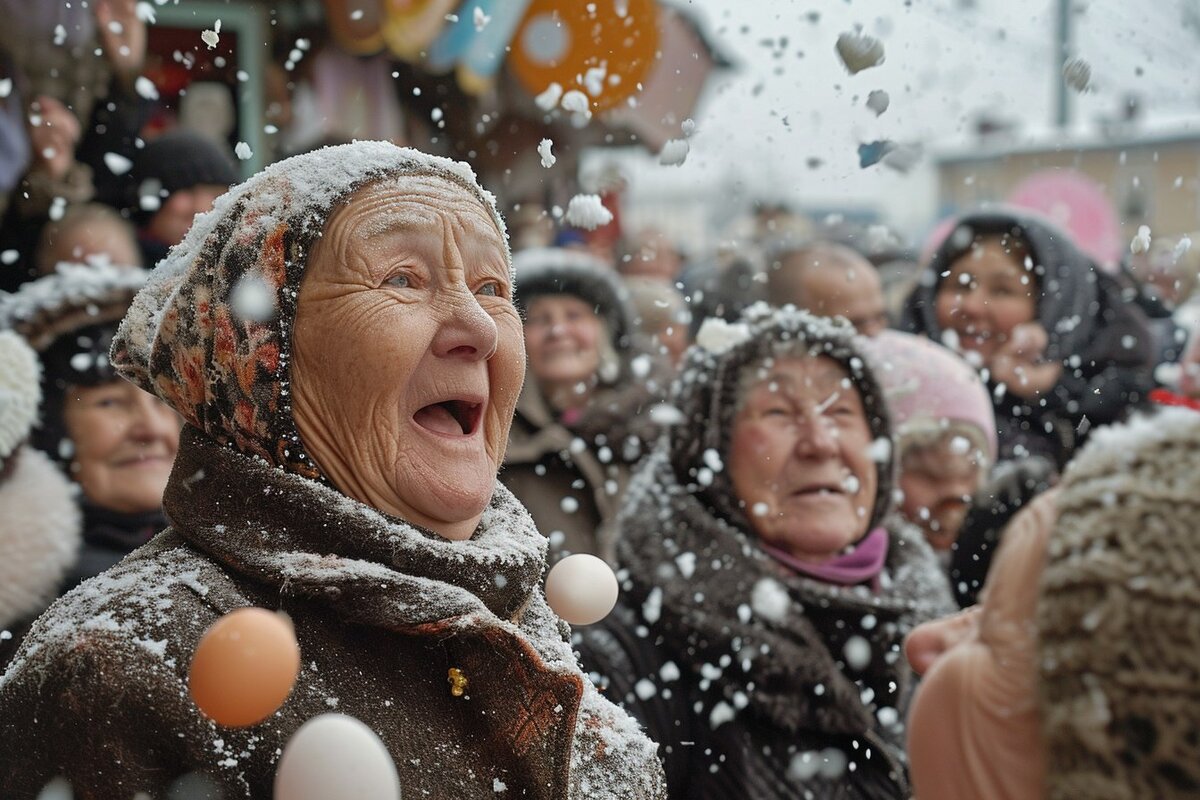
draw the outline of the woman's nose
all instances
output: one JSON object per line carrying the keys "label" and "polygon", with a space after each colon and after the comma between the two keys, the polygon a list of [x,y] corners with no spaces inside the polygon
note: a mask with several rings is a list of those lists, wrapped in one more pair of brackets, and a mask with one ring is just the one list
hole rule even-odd
{"label": "woman's nose", "polygon": [[977,623],[979,607],[973,606],[956,614],[928,622],[918,626],[906,637],[904,644],[905,655],[911,666],[918,675],[922,675],[946,652],[965,639]]}
{"label": "woman's nose", "polygon": [[802,417],[797,423],[799,433],[796,443],[796,452],[803,457],[811,458],[816,457],[820,458],[831,457],[837,453],[838,446],[837,435],[834,425],[824,416],[820,414],[813,414]]}
{"label": "woman's nose", "polygon": [[433,355],[445,358],[459,358],[469,360],[486,360],[495,353],[498,342],[498,331],[495,321],[480,305],[473,294],[465,289],[454,293],[452,300],[446,304],[443,318],[432,343]]}
{"label": "woman's nose", "polygon": [[963,289],[959,296],[959,305],[960,311],[964,316],[977,317],[981,316],[986,312],[987,304],[982,292],[977,286]]}
{"label": "woman's nose", "polygon": [[177,436],[180,425],[178,416],[168,407],[156,398],[145,392],[141,392],[132,406],[132,423],[129,435],[140,441],[152,441],[158,439],[167,439]]}

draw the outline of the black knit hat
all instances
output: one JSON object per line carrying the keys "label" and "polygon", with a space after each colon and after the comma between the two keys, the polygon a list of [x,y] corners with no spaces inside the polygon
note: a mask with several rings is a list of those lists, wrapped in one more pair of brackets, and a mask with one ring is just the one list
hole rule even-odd
{"label": "black knit hat", "polygon": [[135,221],[140,224],[157,210],[158,203],[175,192],[203,185],[230,186],[239,180],[238,170],[230,155],[219,145],[206,137],[184,129],[178,129],[163,134],[152,140],[138,153],[130,173],[130,194],[127,201]]}
{"label": "black knit hat", "polygon": [[516,291],[515,302],[523,318],[533,298],[550,295],[568,295],[576,297],[593,306],[595,313],[606,321],[614,349],[619,353],[629,348],[634,330],[628,291],[614,271],[599,259],[582,252],[563,248],[534,248],[514,253],[513,260],[516,277]]}
{"label": "black knit hat", "polygon": [[[696,486],[709,505],[731,521],[749,530],[749,519],[738,504],[727,470],[711,470],[706,453],[712,449],[728,465],[732,425],[739,406],[739,389],[744,370],[770,357],[795,350],[833,359],[845,369],[861,398],[874,446],[878,477],[877,492],[868,530],[879,525],[892,508],[895,462],[891,422],[883,391],[857,342],[854,328],[844,320],[818,317],[790,306],[776,310],[760,302],[746,309],[741,320],[733,324],[712,318],[701,328],[696,345],[690,348],[671,395],[684,420],[670,430],[668,444],[671,462],[680,484]],[[698,480],[703,469],[712,475]]]}

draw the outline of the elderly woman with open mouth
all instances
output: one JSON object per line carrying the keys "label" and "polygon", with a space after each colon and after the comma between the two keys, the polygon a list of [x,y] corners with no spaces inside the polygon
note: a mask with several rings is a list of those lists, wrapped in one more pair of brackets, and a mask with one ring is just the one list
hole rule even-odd
{"label": "elderly woman with open mouth", "polygon": [[[492,201],[465,166],[382,143],[362,142],[313,152],[275,165],[224,195],[162,263],[134,302],[113,344],[112,362],[124,377],[161,397],[186,420],[163,505],[172,526],[119,565],[66,595],[36,623],[0,685],[0,747],[7,755],[0,796],[33,796],[50,778],[65,776],[78,799],[169,795],[175,782],[200,773],[229,797],[268,797],[281,749],[302,722],[334,708],[360,720],[377,733],[394,760],[404,797],[494,798],[500,786],[513,798],[660,798],[663,778],[651,744],[628,717],[599,696],[577,667],[563,623],[548,609],[540,585],[548,545],[523,508],[496,480],[523,373],[524,354],[504,228]],[[285,611],[293,622],[303,665],[295,688],[277,713],[248,728],[222,728],[202,715],[187,693],[187,669],[201,633],[223,614],[250,605]]]}
{"label": "elderly woman with open mouth", "polygon": [[760,303],[735,324],[708,320],[689,354],[671,398],[684,417],[636,471],[622,510],[618,558],[628,574],[627,605],[602,626],[584,632],[583,664],[608,680],[608,692],[638,716],[663,747],[670,797],[683,800],[818,798],[908,798],[902,724],[914,681],[899,651],[905,631],[954,607],[945,582],[922,532],[893,513],[894,458],[885,396],[848,323],[821,318],[791,309],[772,311]]}

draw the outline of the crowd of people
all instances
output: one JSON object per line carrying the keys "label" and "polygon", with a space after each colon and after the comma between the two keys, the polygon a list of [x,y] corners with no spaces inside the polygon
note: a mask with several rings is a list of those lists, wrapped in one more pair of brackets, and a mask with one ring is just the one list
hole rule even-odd
{"label": "crowd of people", "polygon": [[[179,128],[135,147],[127,179],[98,181],[97,138],[133,140],[115,103],[60,99],[32,73],[17,83],[25,108],[7,116],[29,156],[5,189],[0,286],[0,715],[0,795],[33,798],[51,779],[66,778],[77,798],[172,797],[199,779],[218,797],[268,797],[279,753],[304,721],[333,707],[368,724],[391,753],[406,796],[626,798],[1176,798],[1200,793],[1199,623],[1200,542],[1191,526],[1200,496],[1200,368],[1195,261],[1181,245],[1101,266],[1065,231],[1033,213],[999,206],[960,214],[920,259],[885,264],[857,237],[810,225],[801,236],[772,224],[731,253],[685,254],[658,231],[645,231],[617,249],[589,247],[543,214],[513,232],[468,166],[378,141],[329,146],[276,162],[240,184],[231,158],[209,138]],[[244,605],[286,611],[304,656],[300,679],[286,703],[262,725],[223,728],[197,711],[186,690],[191,654],[210,623]],[[622,598],[603,622],[571,630],[544,600],[545,569],[574,553],[600,557],[617,572]],[[93,84],[128,92],[130,42],[102,24]]]}

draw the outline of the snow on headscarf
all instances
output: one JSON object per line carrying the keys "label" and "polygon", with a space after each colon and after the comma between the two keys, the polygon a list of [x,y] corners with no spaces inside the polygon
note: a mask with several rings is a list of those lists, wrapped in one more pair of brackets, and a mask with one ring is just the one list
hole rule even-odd
{"label": "snow on headscarf", "polygon": [[113,342],[110,360],[124,378],[161,398],[209,438],[309,478],[323,477],[305,452],[291,414],[289,382],[290,344],[300,286],[311,249],[335,209],[357,189],[398,176],[428,176],[458,184],[487,208],[504,238],[506,231],[491,194],[482,189],[468,165],[383,142],[358,142],[314,151],[273,164],[217,199],[212,211],[198,217],[183,241],[158,265],[144,289],[137,295]]}
{"label": "snow on headscarf", "polygon": [[936,318],[936,295],[942,279],[957,259],[969,252],[979,240],[992,236],[1011,236],[1025,244],[1031,263],[1025,265],[1037,282],[1036,319],[1048,333],[1047,360],[1057,361],[1085,350],[1094,333],[1099,299],[1098,272],[1095,264],[1072,241],[1069,236],[1049,222],[1026,211],[1006,209],[968,214],[959,218],[930,260],[910,301],[911,322],[914,330],[940,342],[943,332]]}

